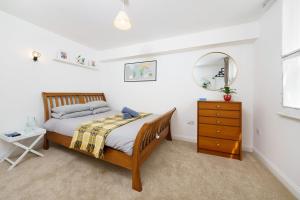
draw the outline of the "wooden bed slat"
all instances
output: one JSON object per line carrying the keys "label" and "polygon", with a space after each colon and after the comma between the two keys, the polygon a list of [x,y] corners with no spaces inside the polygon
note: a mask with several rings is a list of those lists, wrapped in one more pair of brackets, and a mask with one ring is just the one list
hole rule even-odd
{"label": "wooden bed slat", "polygon": [[66,97],[66,104],[69,105],[70,105],[69,97]]}
{"label": "wooden bed slat", "polygon": [[53,106],[53,100],[51,96],[50,98],[48,98],[49,103],[50,101],[50,107],[52,110]]}
{"label": "wooden bed slat", "polygon": [[53,98],[55,98],[55,107],[58,107],[59,105],[58,101],[58,97],[57,96]]}
{"label": "wooden bed slat", "polygon": [[64,97],[62,96],[60,97],[61,105],[64,106]]}

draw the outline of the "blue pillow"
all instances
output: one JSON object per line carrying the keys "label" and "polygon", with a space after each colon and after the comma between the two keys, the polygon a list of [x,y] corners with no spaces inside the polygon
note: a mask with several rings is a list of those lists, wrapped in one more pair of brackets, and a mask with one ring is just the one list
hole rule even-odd
{"label": "blue pillow", "polygon": [[134,118],[128,113],[123,113],[123,119],[129,119]]}
{"label": "blue pillow", "polygon": [[138,117],[139,115],[139,113],[127,107],[125,107],[122,109],[122,113],[127,113],[131,115],[133,117]]}

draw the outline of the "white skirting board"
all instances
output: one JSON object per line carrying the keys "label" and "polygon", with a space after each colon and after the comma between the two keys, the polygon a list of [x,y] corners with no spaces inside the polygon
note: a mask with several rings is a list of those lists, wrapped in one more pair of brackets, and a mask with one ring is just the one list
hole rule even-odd
{"label": "white skirting board", "polygon": [[298,199],[300,200],[300,187],[298,186],[283,173],[278,167],[267,158],[258,150],[255,147],[254,149],[254,153],[259,160],[264,164],[279,181]]}
{"label": "white skirting board", "polygon": [[197,143],[197,142],[196,138],[184,137],[182,136],[172,135],[172,137],[174,140],[187,141],[185,142]]}
{"label": "white skirting board", "polygon": [[[176,135],[172,135],[172,137],[174,140],[187,141],[185,142],[197,143],[197,139],[196,138],[188,137],[180,136]],[[253,147],[249,146],[247,146],[243,145],[243,151],[249,152],[253,152]]]}

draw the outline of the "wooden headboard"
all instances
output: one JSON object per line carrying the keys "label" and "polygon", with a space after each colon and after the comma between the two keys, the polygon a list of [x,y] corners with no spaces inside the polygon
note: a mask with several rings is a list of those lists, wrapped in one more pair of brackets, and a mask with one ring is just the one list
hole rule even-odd
{"label": "wooden headboard", "polygon": [[44,115],[45,121],[46,121],[51,118],[51,109],[55,107],[66,105],[77,104],[83,104],[92,101],[101,100],[106,101],[106,99],[104,93],[52,93],[44,92],[42,93],[44,105]]}

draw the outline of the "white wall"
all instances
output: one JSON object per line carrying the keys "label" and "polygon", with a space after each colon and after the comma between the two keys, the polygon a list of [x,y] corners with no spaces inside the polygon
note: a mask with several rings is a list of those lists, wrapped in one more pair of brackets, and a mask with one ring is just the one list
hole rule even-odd
{"label": "white wall", "polygon": [[[234,98],[243,102],[243,124],[244,144],[248,149],[252,149],[252,129],[253,125],[252,121],[253,103],[253,78],[254,58],[253,43],[246,43],[242,44],[229,44],[217,47],[178,53],[126,60],[103,63],[100,71],[103,90],[106,94],[109,101],[113,107],[121,109],[124,105],[140,111],[152,112],[157,113],[162,113],[173,107],[177,108],[172,127],[173,135],[178,138],[196,142],[196,102],[199,97],[206,97],[210,100],[215,99],[223,100],[221,93],[207,91],[201,88],[194,82],[192,74],[194,65],[199,58],[208,52],[217,51],[225,52],[233,57],[238,64],[239,70],[237,79],[232,87],[238,89],[238,94]],[[124,82],[124,63],[147,60],[154,60],[158,60],[157,73],[157,82]],[[193,121],[195,125],[188,125],[189,121]]]}
{"label": "white wall", "polygon": [[276,114],[283,109],[281,105],[282,78],[281,55],[281,1],[277,1],[271,9],[264,15],[260,21],[261,29],[260,37],[256,44],[256,52],[257,64],[255,70],[255,80],[254,117],[255,129],[257,129],[259,133],[254,133],[254,144],[255,150],[265,163],[282,182],[300,199],[300,140],[300,122],[280,117]]}
{"label": "white wall", "polygon": [[[89,56],[95,56],[95,51],[52,33],[26,22],[4,13],[0,11],[0,22],[1,26],[0,39],[0,53],[1,57],[0,62],[0,92],[1,98],[0,109],[1,113],[0,118],[0,131],[20,129],[24,127],[27,116],[36,116],[40,124],[43,120],[43,107],[41,95],[41,91],[100,91],[99,80],[99,71],[93,71],[55,62],[51,59],[55,58],[57,51],[61,50],[65,50],[71,53],[83,53]],[[32,50],[38,50],[42,55],[39,62],[35,63],[32,61],[31,54]],[[0,160],[8,149],[0,142]]]}

